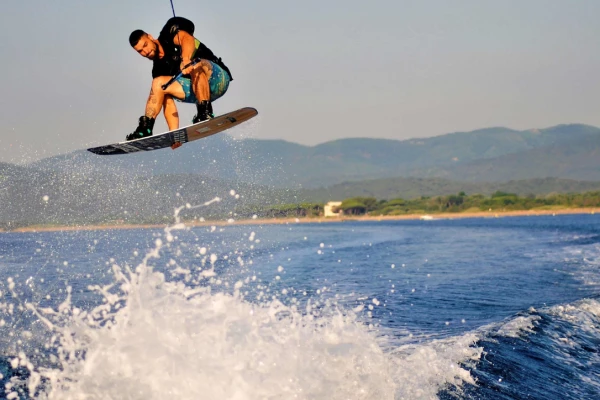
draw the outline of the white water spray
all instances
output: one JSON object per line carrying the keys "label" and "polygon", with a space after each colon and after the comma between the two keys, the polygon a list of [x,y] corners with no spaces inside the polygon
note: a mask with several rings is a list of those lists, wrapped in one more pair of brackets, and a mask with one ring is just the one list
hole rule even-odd
{"label": "white water spray", "polygon": [[[189,399],[196,398],[250,400],[255,399],[394,399],[435,398],[437,391],[446,383],[471,382],[468,372],[459,367],[458,362],[478,358],[481,350],[470,347],[476,339],[473,335],[428,344],[399,347],[392,351],[386,350],[385,337],[376,328],[367,326],[358,318],[364,307],[346,311],[331,300],[310,299],[304,308],[293,298],[285,304],[275,297],[261,296],[257,304],[246,300],[242,292],[250,279],[236,281],[231,294],[216,292],[218,277],[214,267],[218,257],[199,246],[198,251],[203,257],[202,268],[178,265],[177,260],[168,263],[171,272],[182,278],[173,283],[162,273],[154,270],[153,264],[159,260],[164,246],[174,246],[177,240],[174,231],[188,229],[180,220],[179,214],[187,205],[176,210],[174,225],[167,228],[136,268],[112,264],[113,283],[103,286],[89,286],[89,290],[101,296],[103,303],[89,310],[78,309],[71,301],[71,287],[67,288],[65,300],[55,309],[38,307],[30,303],[25,305],[46,328],[49,334],[39,353],[50,354],[44,366],[34,360],[33,355],[21,350],[13,360],[14,366],[29,369],[30,376],[25,383],[28,396],[44,399]],[[23,382],[14,377],[6,388],[6,395],[18,398],[17,390]],[[371,299],[369,306],[379,306],[379,300]],[[14,291],[14,282],[10,281],[9,289]],[[287,296],[288,289],[280,291]]]}

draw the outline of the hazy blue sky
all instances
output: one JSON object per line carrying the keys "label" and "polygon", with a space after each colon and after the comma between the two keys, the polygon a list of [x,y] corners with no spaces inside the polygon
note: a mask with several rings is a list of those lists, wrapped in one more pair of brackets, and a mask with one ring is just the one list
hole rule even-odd
{"label": "hazy blue sky", "polygon": [[[225,97],[214,103],[216,114],[244,106],[255,106],[261,113],[255,122],[237,130],[237,134],[258,138],[275,138],[311,145],[342,137],[414,138],[493,126],[505,126],[517,129],[541,128],[561,123],[577,122],[600,126],[600,0],[388,0],[220,1],[174,0],[176,13],[196,22],[196,36],[226,61],[235,79]],[[131,50],[127,38],[132,29],[141,28],[156,35],[172,13],[168,0],[121,1],[25,0],[5,2],[0,17],[2,76],[0,161],[20,162],[121,140],[136,127],[149,91],[151,64]],[[195,112],[193,105],[180,105],[180,113],[187,124]],[[167,128],[161,115],[155,133]]]}

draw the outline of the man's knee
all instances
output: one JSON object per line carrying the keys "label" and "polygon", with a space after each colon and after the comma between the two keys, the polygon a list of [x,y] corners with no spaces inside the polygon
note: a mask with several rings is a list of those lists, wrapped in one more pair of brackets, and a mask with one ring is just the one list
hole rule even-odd
{"label": "man's knee", "polygon": [[152,84],[152,90],[155,92],[159,91],[163,91],[162,86],[170,80],[170,77],[164,76],[160,76],[162,77],[157,77],[153,79]]}
{"label": "man's knee", "polygon": [[200,68],[198,68],[193,70],[190,74],[190,79],[191,77],[192,82],[197,82],[201,84],[208,82],[208,77],[204,69]]}

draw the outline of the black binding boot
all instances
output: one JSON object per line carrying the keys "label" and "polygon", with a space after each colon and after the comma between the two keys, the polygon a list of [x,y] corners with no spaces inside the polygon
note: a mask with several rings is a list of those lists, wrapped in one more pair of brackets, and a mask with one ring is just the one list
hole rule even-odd
{"label": "black binding boot", "polygon": [[204,121],[214,118],[212,106],[212,102],[204,100],[196,104],[197,109],[197,113],[192,120],[193,124]]}
{"label": "black binding boot", "polygon": [[145,137],[152,136],[152,130],[156,119],[145,116],[139,117],[139,124],[134,132],[126,136],[126,140],[128,141]]}

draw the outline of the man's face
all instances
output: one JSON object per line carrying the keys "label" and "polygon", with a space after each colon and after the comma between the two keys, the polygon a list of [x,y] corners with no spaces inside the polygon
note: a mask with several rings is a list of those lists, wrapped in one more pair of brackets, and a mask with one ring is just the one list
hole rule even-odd
{"label": "man's face", "polygon": [[158,56],[158,46],[154,41],[151,35],[145,33],[140,39],[137,44],[133,47],[138,53],[144,57],[152,60]]}

